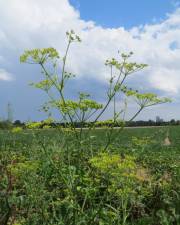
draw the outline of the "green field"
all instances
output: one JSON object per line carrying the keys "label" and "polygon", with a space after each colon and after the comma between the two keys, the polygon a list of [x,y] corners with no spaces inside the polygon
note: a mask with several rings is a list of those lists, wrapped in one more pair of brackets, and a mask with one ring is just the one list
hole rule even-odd
{"label": "green field", "polygon": [[[118,130],[112,131],[115,135],[115,141],[104,151],[104,147],[108,137],[104,129],[97,129],[90,132],[88,141],[84,138],[80,146],[75,140],[69,131],[65,132],[54,129],[48,129],[32,131],[33,130],[24,130],[23,132],[13,133],[10,131],[0,131],[0,224],[33,225],[45,224],[60,225],[83,225],[94,224],[100,225],[127,224],[171,225],[180,224],[180,127],[174,127],[134,128],[128,128],[119,134]],[[169,134],[170,145],[164,145],[164,141],[167,136]]]}

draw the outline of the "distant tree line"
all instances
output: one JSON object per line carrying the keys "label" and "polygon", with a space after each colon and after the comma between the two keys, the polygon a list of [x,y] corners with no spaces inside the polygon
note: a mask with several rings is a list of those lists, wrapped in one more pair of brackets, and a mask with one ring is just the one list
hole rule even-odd
{"label": "distant tree line", "polygon": [[[132,121],[128,123],[125,123],[125,126],[128,127],[133,127],[152,126],[161,126],[176,125],[180,125],[180,120],[171,119],[170,121],[155,121],[151,120],[145,121],[144,120]],[[24,128],[26,127],[26,123],[19,120],[14,120],[16,121],[12,122],[8,120],[2,120],[4,121],[0,121],[0,129],[11,129],[15,127],[19,127]],[[97,121],[95,125],[97,127],[109,127],[113,125],[116,127],[119,127],[123,124],[119,122],[114,122],[111,120],[105,120],[103,121]],[[50,127],[55,128],[59,126],[63,127],[67,126],[67,122],[66,124],[62,122],[61,123],[55,122],[48,124]],[[87,122],[83,124],[83,127],[89,127],[93,124],[91,122]],[[78,122],[75,122],[75,127],[80,128],[81,126],[82,125]],[[45,122],[41,121],[42,122],[40,126],[40,128],[43,128],[46,124]],[[34,123],[36,123],[35,121]]]}

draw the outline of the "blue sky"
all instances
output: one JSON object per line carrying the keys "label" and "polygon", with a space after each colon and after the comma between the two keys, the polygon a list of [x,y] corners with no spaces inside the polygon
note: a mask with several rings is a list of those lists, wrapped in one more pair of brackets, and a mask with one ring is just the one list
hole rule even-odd
{"label": "blue sky", "polygon": [[[65,37],[66,30],[74,29],[81,36],[82,40],[82,44],[73,46],[68,59],[68,70],[78,75],[77,79],[68,86],[67,97],[73,97],[77,96],[77,92],[81,90],[91,92],[93,98],[101,102],[105,102],[105,95],[109,74],[107,69],[104,65],[105,59],[113,57],[117,57],[117,52],[127,52],[132,51],[135,53],[132,60],[143,63],[147,63],[150,66],[143,72],[131,77],[128,82],[131,87],[145,91],[151,91],[156,93],[160,96],[166,96],[173,99],[173,103],[161,106],[155,107],[142,113],[137,119],[154,119],[158,115],[167,120],[172,118],[179,119],[180,95],[180,12],[179,5],[180,1],[162,0],[128,0],[124,1],[120,0],[93,0],[89,1],[81,0],[14,0],[0,0],[0,101],[0,118],[6,118],[7,114],[6,110],[8,102],[12,103],[14,114],[14,119],[28,120],[26,119],[40,120],[46,117],[38,110],[41,104],[46,101],[46,97],[40,90],[36,90],[27,85],[32,81],[37,81],[41,80],[41,76],[39,68],[19,63],[19,57],[25,49],[39,48],[53,46],[60,52],[60,57],[64,53],[66,44]],[[128,115],[132,114],[136,109],[134,105],[130,103],[130,109]],[[110,107],[104,118],[109,118],[112,111]]]}
{"label": "blue sky", "polygon": [[76,9],[80,11],[81,18],[87,21],[91,20],[95,21],[98,25],[105,27],[118,27],[122,26],[128,29],[134,26],[142,25],[148,23],[154,23],[158,21],[162,20],[166,18],[166,14],[173,12],[179,1],[167,0],[110,0],[112,1],[106,0],[88,0],[90,1],[82,0],[70,0],[70,2]]}

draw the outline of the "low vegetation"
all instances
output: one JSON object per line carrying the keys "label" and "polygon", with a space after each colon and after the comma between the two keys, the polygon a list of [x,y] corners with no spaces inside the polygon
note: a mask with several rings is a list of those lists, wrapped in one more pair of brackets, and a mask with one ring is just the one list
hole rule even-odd
{"label": "low vegetation", "polygon": [[180,141],[179,137],[180,127],[173,127],[169,129],[170,135],[171,145],[167,146],[162,144],[166,136],[167,128],[149,128],[127,129],[118,137],[117,141],[104,152],[103,147],[107,139],[105,130],[96,130],[91,133],[91,140],[89,144],[83,142],[81,150],[79,152],[79,145],[74,141],[70,130],[63,131],[59,136],[60,131],[48,129],[38,130],[34,131],[30,130],[3,131],[1,134],[0,171],[0,188],[1,192],[0,201],[0,225],[11,224],[30,224],[106,224],[177,224],[179,223],[180,173],[180,168],[179,147]]}

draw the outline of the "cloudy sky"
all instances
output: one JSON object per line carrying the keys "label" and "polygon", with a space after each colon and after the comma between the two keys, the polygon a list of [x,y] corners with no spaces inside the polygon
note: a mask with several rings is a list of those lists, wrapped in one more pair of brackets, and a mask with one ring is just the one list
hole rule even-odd
{"label": "cloudy sky", "polygon": [[[28,82],[40,80],[41,75],[38,67],[19,63],[19,57],[25,49],[39,48],[52,46],[56,48],[62,56],[66,47],[65,32],[72,29],[82,37],[82,43],[72,47],[69,57],[69,62],[68,66],[69,70],[77,75],[76,81],[68,87],[68,96],[74,96],[80,90],[91,92],[93,98],[103,102],[105,99],[103,94],[106,90],[106,85],[109,71],[104,65],[105,59],[113,57],[117,57],[117,51],[124,52],[134,51],[133,60],[139,62],[146,63],[150,66],[141,73],[133,75],[128,81],[130,85],[144,91],[151,91],[156,93],[161,96],[172,97],[173,103],[151,108],[142,113],[138,119],[155,119],[156,114],[165,119],[180,119],[180,5],[180,1],[170,0],[154,0],[150,1],[138,0],[98,0],[68,0],[0,0],[0,106],[0,117],[5,119],[7,114],[6,109],[9,101],[12,105],[15,119],[28,120],[26,119],[38,120],[42,119],[44,115],[38,111],[39,107],[45,99],[43,93],[28,86]],[[129,115],[135,110],[134,106],[130,105]],[[110,108],[104,118],[109,118],[111,110]]]}

